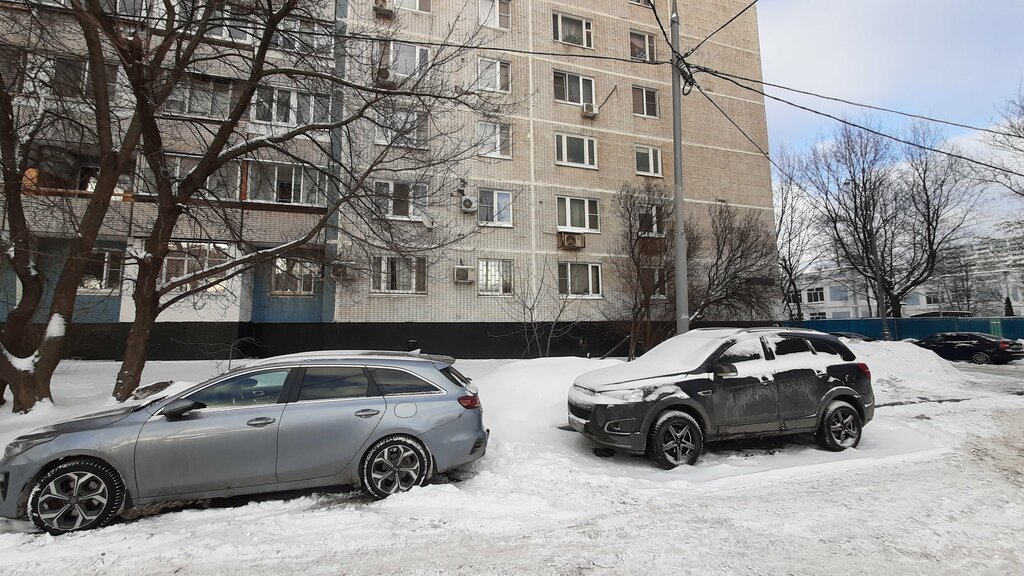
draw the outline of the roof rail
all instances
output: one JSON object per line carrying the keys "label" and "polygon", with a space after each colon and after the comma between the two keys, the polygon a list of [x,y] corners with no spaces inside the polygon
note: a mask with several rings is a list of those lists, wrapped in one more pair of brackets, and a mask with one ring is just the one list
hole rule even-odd
{"label": "roof rail", "polygon": [[335,359],[340,358],[348,358],[366,356],[378,356],[427,360],[452,365],[457,360],[451,356],[402,351],[384,350],[322,350],[296,353],[277,356],[256,360],[247,364],[247,366],[252,366],[297,360]]}

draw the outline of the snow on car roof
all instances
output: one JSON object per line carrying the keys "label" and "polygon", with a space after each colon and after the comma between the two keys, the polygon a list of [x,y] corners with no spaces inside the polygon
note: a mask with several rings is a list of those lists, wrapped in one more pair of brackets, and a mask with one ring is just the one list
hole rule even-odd
{"label": "snow on car roof", "polygon": [[605,368],[586,373],[577,378],[576,383],[585,387],[605,385],[614,382],[627,382],[659,376],[683,373],[695,370],[716,350],[731,338],[748,331],[740,328],[713,328],[693,330],[668,339],[631,362]]}
{"label": "snow on car roof", "polygon": [[336,360],[373,357],[382,358],[399,358],[413,360],[421,360],[453,365],[456,359],[448,356],[429,354],[423,354],[417,351],[408,352],[381,350],[323,350],[321,351],[310,351],[277,356],[253,361],[246,364],[247,367],[284,362],[301,361]]}

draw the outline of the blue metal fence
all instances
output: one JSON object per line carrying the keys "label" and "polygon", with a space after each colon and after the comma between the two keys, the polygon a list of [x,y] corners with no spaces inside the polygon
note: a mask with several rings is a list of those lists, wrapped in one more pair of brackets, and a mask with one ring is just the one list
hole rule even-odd
{"label": "blue metal fence", "polygon": [[[890,329],[895,339],[900,340],[908,338],[920,339],[938,332],[979,332],[999,335],[1013,339],[1024,339],[1024,317],[971,318],[953,317],[928,317],[926,318],[888,318]],[[836,319],[796,321],[785,322],[789,326],[800,326],[826,332],[852,332],[879,339],[882,337],[882,322],[877,318],[862,318],[858,319]]]}

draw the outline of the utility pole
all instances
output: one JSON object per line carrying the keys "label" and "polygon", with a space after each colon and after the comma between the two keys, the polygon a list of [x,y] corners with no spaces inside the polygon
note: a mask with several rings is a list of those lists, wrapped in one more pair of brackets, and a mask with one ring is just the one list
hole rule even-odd
{"label": "utility pole", "polygon": [[674,168],[675,264],[676,335],[689,331],[687,255],[687,248],[684,224],[684,207],[683,166],[682,157],[683,153],[682,130],[682,84],[680,54],[680,24],[677,0],[673,0],[671,17],[672,57],[672,105]]}

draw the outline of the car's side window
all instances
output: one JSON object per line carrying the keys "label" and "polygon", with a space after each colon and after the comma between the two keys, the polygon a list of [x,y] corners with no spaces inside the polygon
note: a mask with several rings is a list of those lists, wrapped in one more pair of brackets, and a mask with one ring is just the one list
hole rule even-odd
{"label": "car's side window", "polygon": [[723,352],[716,362],[724,364],[726,363],[736,365],[738,369],[742,363],[753,363],[764,359],[762,346],[759,338],[748,338],[735,343]]}
{"label": "car's side window", "polygon": [[368,395],[369,387],[369,380],[364,370],[357,366],[335,366],[331,367],[310,367],[305,369],[301,384],[298,401],[320,400],[364,397]]}
{"label": "car's side window", "polygon": [[219,407],[244,406],[267,404],[272,404],[277,402],[289,373],[288,369],[239,375],[209,386],[190,395],[190,399],[205,404],[208,408]]}
{"label": "car's side window", "polygon": [[797,358],[803,355],[812,356],[811,348],[807,341],[802,338],[788,337],[770,336],[767,338],[769,347],[777,360],[783,358],[790,359]]}
{"label": "car's side window", "polygon": [[371,368],[370,370],[376,383],[384,395],[436,393],[440,391],[437,387],[418,376],[405,371],[386,368]]}

